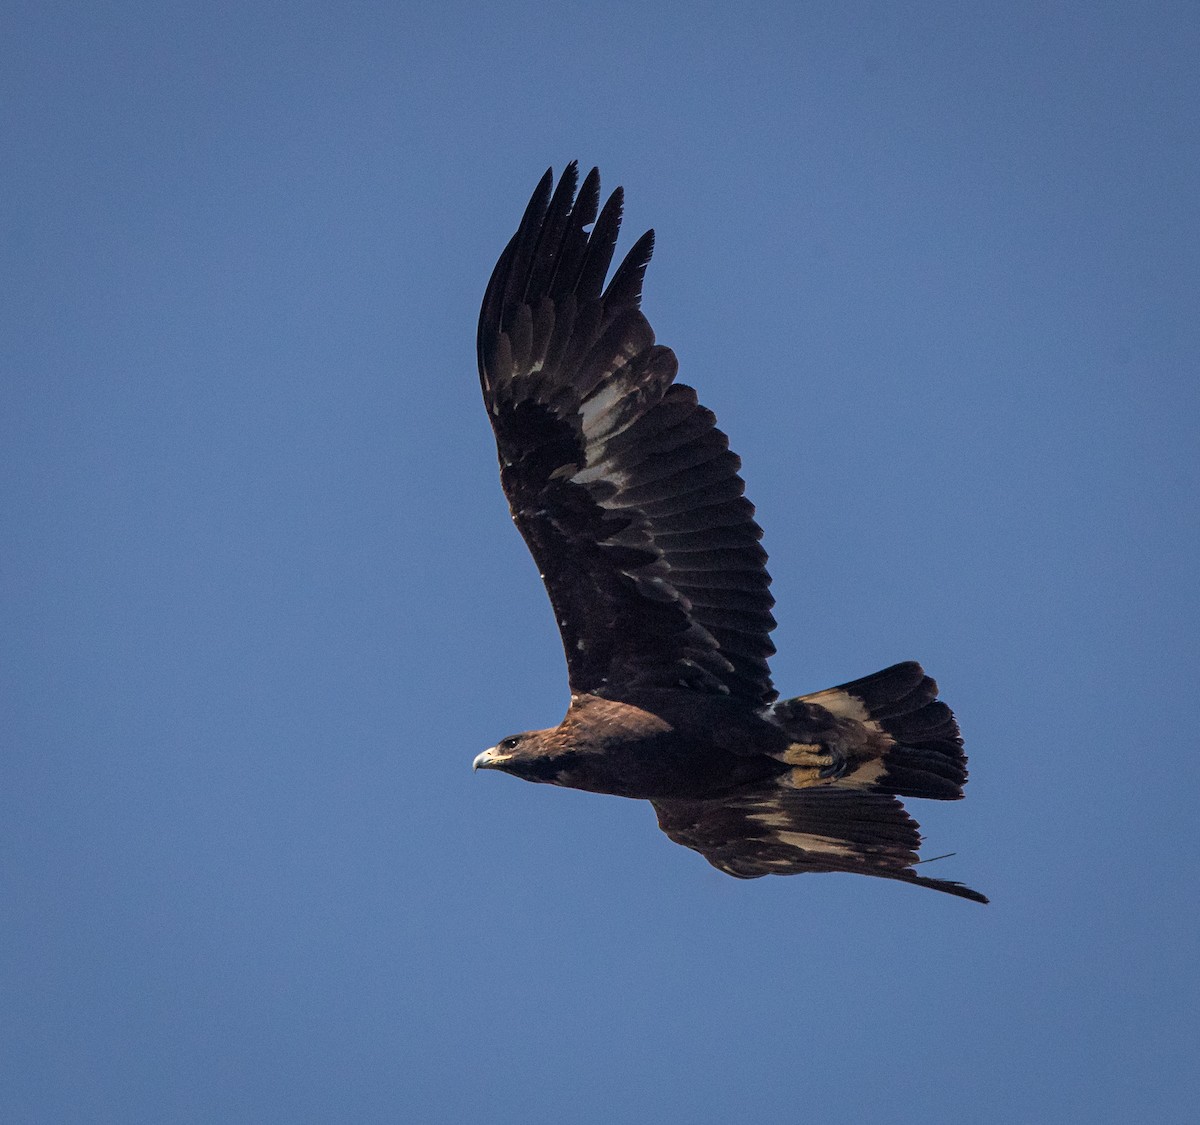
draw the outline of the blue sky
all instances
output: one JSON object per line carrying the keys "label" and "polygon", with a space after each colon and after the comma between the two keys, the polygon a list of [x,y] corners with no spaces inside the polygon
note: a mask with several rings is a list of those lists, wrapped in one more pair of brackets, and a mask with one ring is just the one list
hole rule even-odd
{"label": "blue sky", "polygon": [[[955,1122],[1191,1120],[1196,1104],[1197,971],[1197,425],[1200,16],[1194,4],[395,5],[10,4],[0,39],[3,114],[0,459],[5,546],[0,554],[0,1107],[16,1122]],[[486,279],[542,170],[576,158],[628,192],[624,246],[649,225],[659,233],[644,308],[742,454],[775,574],[779,688],[795,695],[916,657],[935,675],[964,727],[973,772],[965,803],[914,805],[941,875],[991,894],[990,907],[845,875],[735,882],[658,833],[649,806],[470,773],[472,756],[508,732],[558,721],[568,695],[549,605],[503,503],[474,369],[474,321]]]}

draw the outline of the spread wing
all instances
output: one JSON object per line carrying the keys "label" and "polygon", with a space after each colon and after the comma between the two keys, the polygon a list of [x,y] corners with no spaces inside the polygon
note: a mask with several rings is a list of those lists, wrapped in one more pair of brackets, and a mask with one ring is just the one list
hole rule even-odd
{"label": "spread wing", "polygon": [[670,800],[653,802],[662,830],[674,841],[701,853],[713,866],[736,877],[748,879],[770,874],[840,871],[901,880],[985,903],[986,897],[961,883],[919,876],[913,869],[921,840],[917,824],[894,797],[829,788],[800,789],[766,788],[715,800]]}
{"label": "spread wing", "polygon": [[656,345],[652,329],[639,309],[643,276],[652,252],[653,231],[641,236],[605,287],[621,219],[622,193],[617,188],[598,215],[599,176],[593,168],[576,193],[577,169],[571,164],[551,195],[552,175],[548,170],[531,199],[519,228],[495,267],[480,310],[478,356],[482,391],[497,441],[502,487],[547,588],[562,636],[572,690],[620,698],[645,687],[683,687],[766,703],[775,698],[768,669],[773,600],[758,528],[739,473],[740,461],[691,388],[673,383],[678,364],[672,350]]}

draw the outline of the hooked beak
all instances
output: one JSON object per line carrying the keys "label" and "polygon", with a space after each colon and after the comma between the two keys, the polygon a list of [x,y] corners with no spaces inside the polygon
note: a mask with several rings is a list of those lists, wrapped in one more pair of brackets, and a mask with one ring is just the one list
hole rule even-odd
{"label": "hooked beak", "polygon": [[504,762],[510,759],[514,755],[500,753],[497,747],[492,747],[479,754],[473,761],[472,766],[473,772],[481,769],[500,768]]}

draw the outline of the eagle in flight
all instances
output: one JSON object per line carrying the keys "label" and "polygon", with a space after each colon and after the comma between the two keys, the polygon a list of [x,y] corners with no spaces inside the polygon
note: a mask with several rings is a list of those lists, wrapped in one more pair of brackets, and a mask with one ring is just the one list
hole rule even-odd
{"label": "eagle in flight", "polygon": [[653,248],[652,230],[638,239],[606,285],[621,220],[623,195],[619,187],[601,208],[598,170],[579,181],[573,162],[554,188],[552,170],[542,178],[491,277],[482,304],[476,345],[482,393],[496,439],[503,491],[548,591],[565,649],[572,703],[558,727],[508,736],[475,758],[474,768],[499,770],[532,781],[651,801],[663,832],[736,878],[838,870],[904,881],[985,903],[986,897],[960,883],[918,875],[920,834],[899,798],[961,799],[968,771],[955,716],[919,664],[909,661],[828,690],[779,701],[769,673],[773,597],[753,505],[745,498],[739,460],[692,388],[676,382],[677,357],[656,339],[640,308],[643,279]]}

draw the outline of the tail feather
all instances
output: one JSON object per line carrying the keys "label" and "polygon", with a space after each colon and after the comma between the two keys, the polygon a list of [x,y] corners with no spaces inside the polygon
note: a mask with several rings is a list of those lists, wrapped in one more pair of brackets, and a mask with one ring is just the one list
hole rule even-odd
{"label": "tail feather", "polygon": [[[855,697],[872,717],[881,719],[909,713],[937,698],[937,685],[924,671],[920,664],[913,660],[891,666],[873,674],[832,688],[829,692],[839,692]],[[803,697],[811,700],[825,692]]]}
{"label": "tail feather", "polygon": [[[851,743],[851,758],[858,763],[836,783],[894,795],[941,799],[959,799],[967,778],[966,759],[958,726],[950,707],[937,700],[937,683],[915,662],[909,661],[886,668],[872,675],[776,705],[776,714],[789,730],[831,740],[840,737]],[[861,746],[852,746],[856,737]]]}

